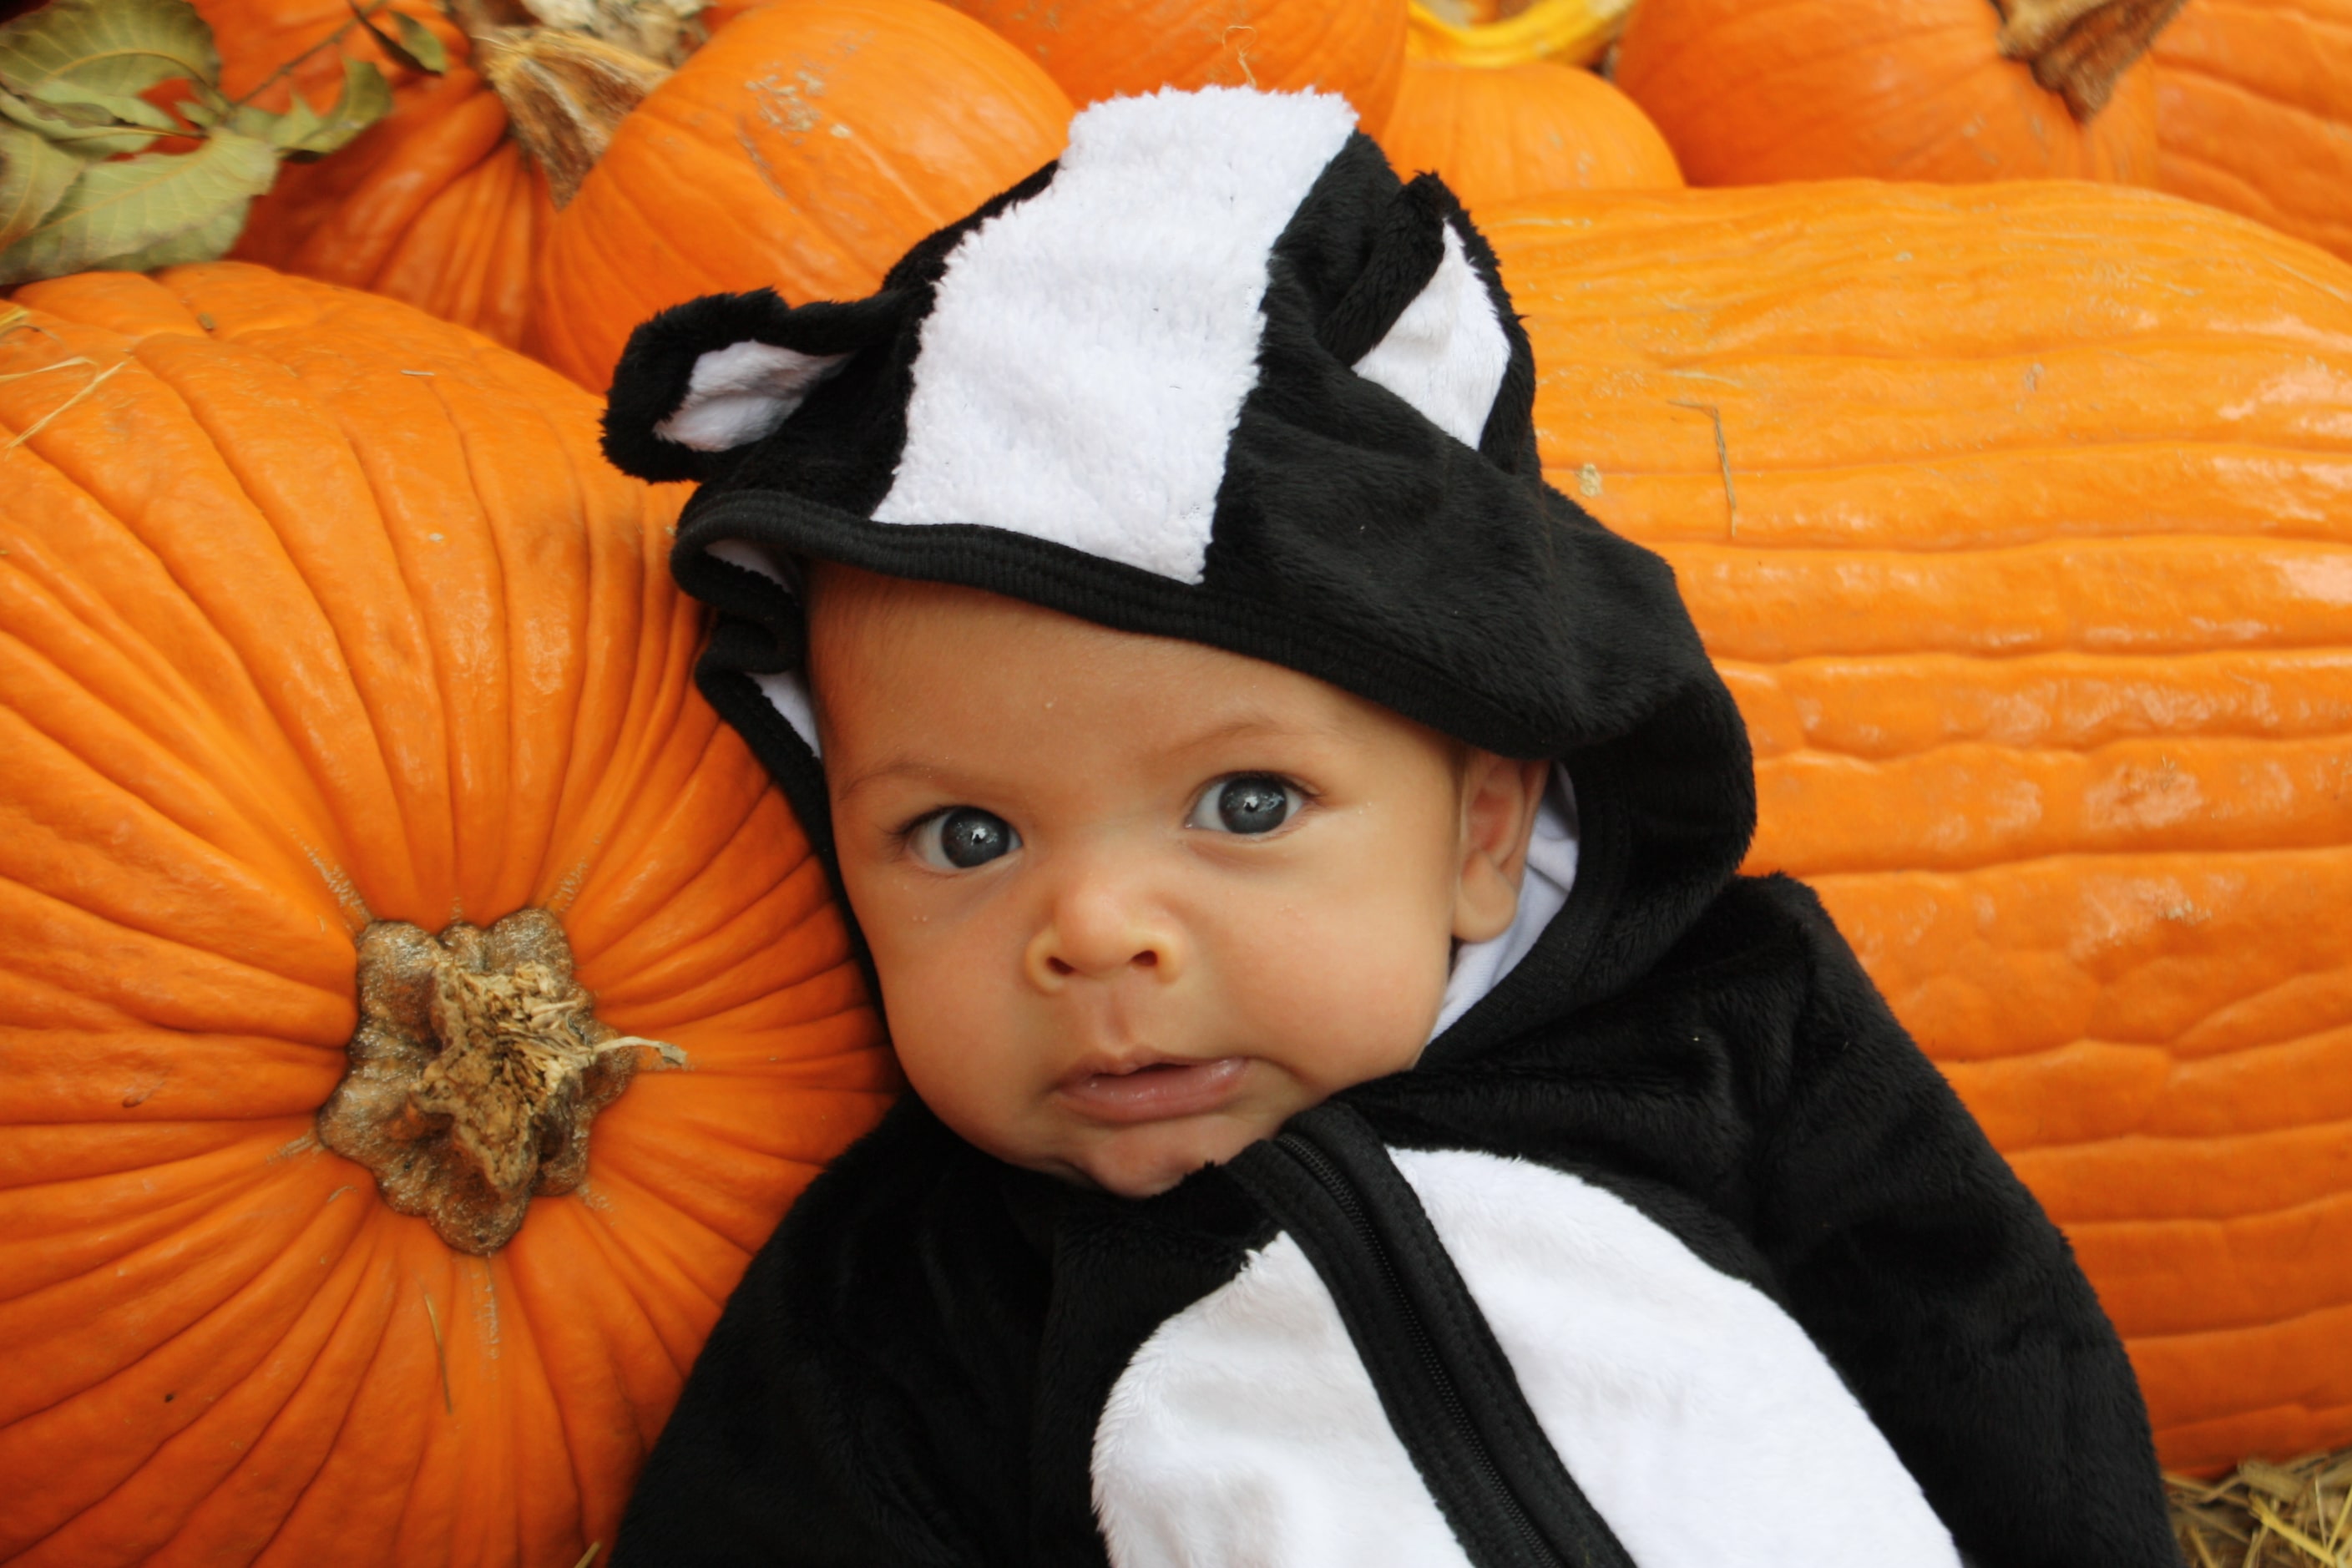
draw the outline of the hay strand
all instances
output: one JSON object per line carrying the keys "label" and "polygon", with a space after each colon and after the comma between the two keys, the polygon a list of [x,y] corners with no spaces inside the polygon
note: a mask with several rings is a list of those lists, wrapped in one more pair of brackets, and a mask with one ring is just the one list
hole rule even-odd
{"label": "hay strand", "polygon": [[2230,1475],[2211,1483],[2172,1476],[2165,1477],[2176,1536],[2193,1568],[2352,1568],[2352,1448],[2330,1454],[2314,1454],[2284,1464],[2251,1458]]}

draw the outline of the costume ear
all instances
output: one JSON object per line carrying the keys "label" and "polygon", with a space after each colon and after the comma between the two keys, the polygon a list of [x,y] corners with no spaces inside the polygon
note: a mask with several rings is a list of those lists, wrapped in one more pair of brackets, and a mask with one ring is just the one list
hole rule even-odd
{"label": "costume ear", "polygon": [[1513,356],[1513,344],[1495,288],[1474,260],[1473,247],[1484,251],[1458,203],[1436,175],[1424,173],[1399,192],[1363,269],[1319,331],[1319,341],[1359,374],[1393,393],[1449,435],[1474,447],[1479,447]]}
{"label": "costume ear", "polygon": [[635,329],[615,371],[604,419],[604,450],[616,468],[652,481],[708,479],[719,456],[772,435],[859,349],[893,335],[901,300],[887,293],[848,303],[819,302],[791,309],[771,289],[744,294],[707,296],[665,310]]}

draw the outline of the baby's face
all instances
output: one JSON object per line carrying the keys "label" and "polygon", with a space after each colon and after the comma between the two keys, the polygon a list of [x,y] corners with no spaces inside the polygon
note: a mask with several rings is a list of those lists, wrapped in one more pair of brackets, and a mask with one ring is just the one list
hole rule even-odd
{"label": "baby's face", "polygon": [[1204,1163],[1223,1161],[1341,1088],[1412,1067],[1438,1015],[1454,941],[1489,938],[1507,926],[1543,769],[1475,752],[1309,676],[1191,643],[1124,634],[991,594],[883,580],[824,566],[813,584],[811,667],[844,881],[876,961],[897,1051],[914,1090],[961,1137],[1008,1162],[1135,1197],[1160,1192]]}

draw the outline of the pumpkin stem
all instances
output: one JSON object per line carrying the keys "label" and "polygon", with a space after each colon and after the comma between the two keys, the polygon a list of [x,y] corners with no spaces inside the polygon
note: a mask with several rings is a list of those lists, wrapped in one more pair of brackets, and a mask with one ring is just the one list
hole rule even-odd
{"label": "pumpkin stem", "polygon": [[1999,42],[2005,57],[2028,62],[2039,85],[2062,96],[2077,122],[2088,124],[2111,99],[2116,79],[2145,53],[2186,0],[1996,0],[2004,18]]}
{"label": "pumpkin stem", "polygon": [[568,204],[606,148],[617,126],[669,72],[668,68],[629,48],[587,35],[542,26],[494,28],[474,37],[479,68],[507,108],[514,135],[547,175],[552,199],[559,209]]}
{"label": "pumpkin stem", "polygon": [[590,1121],[627,1088],[642,1047],[682,1066],[677,1047],[619,1034],[593,1017],[593,996],[576,984],[569,945],[558,920],[545,910],[526,908],[484,930],[459,921],[435,937],[406,921],[374,921],[358,939],[361,1024],[349,1043],[347,1074],[318,1114],[319,1136],[328,1148],[367,1167],[394,1210],[425,1217],[449,1247],[488,1257],[520,1229],[532,1195],[572,1192],[585,1177]]}

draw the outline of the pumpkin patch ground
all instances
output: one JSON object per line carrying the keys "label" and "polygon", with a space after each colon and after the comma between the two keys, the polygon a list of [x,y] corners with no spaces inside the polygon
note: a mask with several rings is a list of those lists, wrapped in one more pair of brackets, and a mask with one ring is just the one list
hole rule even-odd
{"label": "pumpkin patch ground", "polygon": [[[2352,1],[2036,4],[2032,0],[1464,0],[1451,5],[959,1],[57,0],[0,5],[1,270],[0,507],[0,1563],[572,1565],[608,1548],[631,1483],[744,1263],[815,1172],[876,1120],[898,1084],[822,870],[776,788],[689,679],[707,626],[666,564],[682,489],[626,479],[597,450],[600,393],[634,324],[716,289],[856,299],[908,244],[1060,153],[1073,105],[1172,83],[1311,87],[1343,94],[1399,166],[1443,173],[1491,240],[1534,345],[1546,476],[1607,524],[1665,555],[1750,731],[1763,813],[1748,867],[1811,881],[1897,1012],[2066,1233],[2143,1379],[2192,1563],[2352,1563],[2352,1458],[2307,1457],[2352,1444]],[[19,48],[46,14],[78,43],[34,69]]]}

